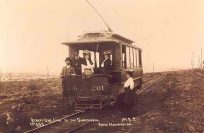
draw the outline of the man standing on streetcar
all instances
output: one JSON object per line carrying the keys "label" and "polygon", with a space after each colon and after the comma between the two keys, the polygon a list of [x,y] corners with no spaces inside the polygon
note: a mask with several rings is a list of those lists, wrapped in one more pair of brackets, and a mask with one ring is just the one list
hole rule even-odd
{"label": "man standing on streetcar", "polygon": [[70,105],[74,103],[74,94],[73,96],[72,91],[67,91],[72,87],[72,83],[70,79],[71,75],[75,75],[75,70],[72,65],[71,59],[68,56],[65,60],[66,66],[65,65],[62,69],[62,71],[60,75],[62,79],[63,95],[63,99],[65,102],[66,104],[68,101],[69,105]]}

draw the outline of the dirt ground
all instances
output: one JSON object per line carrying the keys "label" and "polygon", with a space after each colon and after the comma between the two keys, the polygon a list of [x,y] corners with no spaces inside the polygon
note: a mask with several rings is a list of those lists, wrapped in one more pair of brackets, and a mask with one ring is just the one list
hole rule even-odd
{"label": "dirt ground", "polygon": [[0,85],[1,90],[0,97],[0,132],[22,132],[40,125],[42,123],[38,122],[38,125],[30,125],[32,121],[31,119],[50,119],[54,117],[52,116],[59,116],[59,117],[65,114],[69,113],[70,110],[65,107],[62,98],[61,80],[59,79],[54,79],[44,80],[40,79],[42,80],[29,81],[11,82],[2,82]]}
{"label": "dirt ground", "polygon": [[[151,91],[141,94],[138,98],[137,104],[133,107],[132,116],[123,116],[125,120],[130,122],[132,126],[128,126],[116,132],[128,132],[133,133],[137,132],[142,133],[183,133],[181,132],[189,133],[193,132],[204,133],[204,71],[200,70],[184,70],[186,71],[168,72],[166,78],[161,82],[153,86]],[[60,117],[73,111],[73,110],[65,106],[62,100],[62,92],[60,79],[51,79],[47,80],[43,80],[11,82],[0,82],[0,133],[9,132],[22,132],[40,125],[31,125],[33,119],[43,119],[48,121]],[[152,77],[157,74],[144,74],[144,80]],[[106,118],[106,121],[112,120],[114,118]]]}
{"label": "dirt ground", "polygon": [[[204,133],[204,71],[198,70],[190,71],[169,72],[164,80],[158,84],[153,88],[152,92],[147,93],[143,94],[151,97],[146,100],[145,98],[138,99],[144,101],[139,101],[137,108],[141,114],[137,118],[134,122],[134,126],[128,129],[128,132],[133,133],[137,132],[146,133],[192,133],[190,132],[199,133]],[[148,99],[152,99],[151,98],[155,100],[152,100],[148,102]]]}

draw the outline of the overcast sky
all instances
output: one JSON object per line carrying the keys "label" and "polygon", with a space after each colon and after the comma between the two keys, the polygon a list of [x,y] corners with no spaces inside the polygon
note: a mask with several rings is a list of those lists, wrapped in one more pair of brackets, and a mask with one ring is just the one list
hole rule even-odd
{"label": "overcast sky", "polygon": [[[59,73],[64,63],[64,58],[68,55],[67,47],[60,43],[69,40],[74,40],[76,36],[80,35],[85,31],[95,31],[107,29],[103,23],[84,0],[0,0],[0,69],[4,72],[35,72],[46,73],[46,67],[48,67],[49,71],[55,73]],[[166,70],[191,68],[191,59],[194,58],[194,66],[198,66],[201,48],[203,48],[203,54],[204,52],[204,0],[89,0],[101,13],[115,33],[120,34],[135,41],[137,45],[143,49],[143,66],[145,72],[152,71],[154,63],[156,72]]]}

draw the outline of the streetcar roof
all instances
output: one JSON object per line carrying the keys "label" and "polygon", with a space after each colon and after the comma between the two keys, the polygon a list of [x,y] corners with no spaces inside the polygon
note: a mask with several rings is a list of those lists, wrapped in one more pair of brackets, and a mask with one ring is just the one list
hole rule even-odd
{"label": "streetcar roof", "polygon": [[63,42],[62,44],[69,45],[82,44],[99,43],[116,43],[126,45],[132,47],[134,47],[139,49],[141,49],[131,44],[135,41],[133,41],[122,36],[118,34],[111,32],[87,32],[89,33],[85,33],[80,36],[79,37],[76,41]]}

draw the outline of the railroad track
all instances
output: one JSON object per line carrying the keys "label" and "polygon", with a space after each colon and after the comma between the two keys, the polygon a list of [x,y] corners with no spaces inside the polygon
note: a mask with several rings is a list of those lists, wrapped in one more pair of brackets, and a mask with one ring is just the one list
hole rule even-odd
{"label": "railroad track", "polygon": [[[161,80],[165,78],[166,74],[160,74],[162,75],[158,75],[152,78],[148,79],[143,82],[142,89],[141,89],[137,91],[137,95],[141,95],[140,94],[147,91],[151,89],[151,86],[155,84],[160,82]],[[105,121],[106,122],[112,120],[110,119],[112,114],[117,115],[114,117],[124,118],[122,117],[127,117],[127,116],[118,112],[118,110],[114,110],[116,111],[111,113],[113,114],[109,113],[106,113],[108,114],[104,117],[103,118],[101,121]],[[115,129],[114,131],[113,127],[108,127],[111,129],[103,130],[102,132],[107,131],[105,132],[109,132],[113,131],[114,133],[119,132],[128,132],[130,127],[123,127],[125,128],[121,127],[120,129]],[[98,128],[93,132],[101,132],[100,128],[98,130]],[[140,117],[141,115],[137,115],[139,116],[135,116],[134,118]],[[120,121],[118,121],[115,123],[119,122],[120,124]],[[146,111],[145,115],[147,113]],[[145,114],[141,114],[143,115]],[[106,128],[105,126],[104,128]],[[89,132],[88,130],[87,132]]]}
{"label": "railroad track", "polygon": [[[48,133],[46,132],[53,133],[60,132],[67,133],[71,133],[79,130],[83,128],[92,123],[94,122],[90,121],[92,122],[74,122],[69,120],[71,119],[75,119],[81,115],[86,113],[88,109],[84,110],[78,111],[72,114],[65,116],[50,123],[44,125],[40,127],[35,128],[24,132],[25,133]],[[167,74],[162,74],[157,76],[156,76],[150,79],[148,79],[143,82],[142,89],[136,91],[137,95],[139,95],[144,92],[150,90],[150,87],[156,83],[157,83],[163,79],[166,75]],[[91,109],[90,107],[89,109]]]}
{"label": "railroad track", "polygon": [[154,78],[149,78],[145,80],[143,80],[144,83],[157,78],[161,76],[161,74],[158,75],[153,77]]}
{"label": "railroad track", "polygon": [[165,73],[160,75],[159,75],[149,79],[145,80],[143,84],[141,89],[136,91],[136,94],[139,95],[143,92],[148,90],[152,90],[149,88],[156,83],[157,83],[163,79],[166,75]]}

